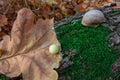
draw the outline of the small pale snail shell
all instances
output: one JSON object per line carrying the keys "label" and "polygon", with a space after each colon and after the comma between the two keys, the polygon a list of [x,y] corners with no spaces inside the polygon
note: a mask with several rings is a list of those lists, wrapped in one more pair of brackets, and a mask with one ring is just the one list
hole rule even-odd
{"label": "small pale snail shell", "polygon": [[99,10],[91,10],[87,12],[86,12],[83,17],[82,20],[82,25],[86,26],[90,26],[97,27],[105,18],[103,13]]}
{"label": "small pale snail shell", "polygon": [[50,44],[49,51],[51,54],[57,54],[59,52],[60,48],[58,45],[54,44],[52,44],[51,46]]}

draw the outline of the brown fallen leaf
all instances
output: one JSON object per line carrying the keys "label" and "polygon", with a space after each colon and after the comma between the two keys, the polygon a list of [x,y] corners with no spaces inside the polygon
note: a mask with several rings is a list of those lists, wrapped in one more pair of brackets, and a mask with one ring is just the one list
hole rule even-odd
{"label": "brown fallen leaf", "polygon": [[1,14],[0,15],[0,37],[3,38],[1,37],[7,34],[3,31],[2,30],[2,26],[4,29],[5,25],[9,24],[8,23],[8,20],[6,16]]}
{"label": "brown fallen leaf", "polygon": [[50,5],[54,4],[58,4],[57,3],[58,0],[24,0],[26,5],[31,5],[35,7],[37,7],[41,5],[42,4],[46,4],[46,3]]}
{"label": "brown fallen leaf", "polygon": [[42,3],[46,3],[52,5],[53,4],[57,4],[57,1],[60,1],[58,0],[41,0]]}
{"label": "brown fallen leaf", "polygon": [[7,35],[5,32],[1,31],[0,30],[0,35],[1,39],[3,36]]}
{"label": "brown fallen leaf", "polygon": [[0,27],[4,26],[8,24],[7,19],[8,18],[4,15],[0,14]]}
{"label": "brown fallen leaf", "polygon": [[120,9],[120,2],[116,2],[116,6],[115,6],[112,8]]}
{"label": "brown fallen leaf", "polygon": [[47,20],[38,19],[38,20],[35,25],[34,22],[34,15],[31,10],[27,9],[28,8],[24,8],[19,11],[18,10],[18,15],[13,25],[10,36],[7,35],[3,37],[3,39],[0,43],[0,49],[4,50],[3,51],[3,53],[1,57],[0,58],[0,73],[2,73],[10,77],[14,77],[19,76],[22,72],[23,79],[26,80],[56,80],[58,79],[58,75],[56,71],[52,69],[60,67],[59,66],[59,64],[62,58],[61,53],[55,54],[54,55],[50,54],[48,50],[50,45],[52,44],[56,44],[60,46],[60,44],[56,38],[56,35],[53,29],[52,30],[53,24],[53,19],[45,19]]}

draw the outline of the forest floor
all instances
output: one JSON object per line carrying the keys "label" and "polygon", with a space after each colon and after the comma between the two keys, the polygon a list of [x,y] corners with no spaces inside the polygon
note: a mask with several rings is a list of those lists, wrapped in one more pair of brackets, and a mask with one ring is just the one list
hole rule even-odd
{"label": "forest floor", "polygon": [[[115,8],[114,9],[108,6],[101,8],[104,4],[101,3],[99,6],[88,6],[88,4],[83,4],[82,8],[81,6],[80,6],[82,2],[77,2],[80,0],[72,0],[75,2],[67,2],[67,0],[63,2],[59,2],[59,6],[55,4],[51,6],[47,4],[43,5],[40,6],[43,8],[36,8],[39,6],[30,2],[20,2],[23,0],[11,0],[11,2],[6,2],[9,0],[1,0],[0,5],[1,5],[0,10],[1,23],[0,26],[0,38],[2,41],[2,36],[6,35],[10,35],[10,33],[13,23],[16,18],[17,12],[20,9],[24,7],[30,8],[36,15],[36,19],[41,18],[45,19],[46,18],[50,18],[54,17],[55,21],[55,29],[58,36],[58,38],[63,46],[63,53],[65,54],[65,58],[63,60],[64,64],[57,70],[59,72],[60,76],[59,75],[59,80],[80,80],[79,78],[81,78],[81,80],[89,80],[89,79],[94,80],[118,80],[120,77],[120,53],[118,53],[115,56],[116,52],[120,49],[120,9],[119,5]],[[85,11],[87,11],[91,9],[97,9],[95,8],[100,8],[100,9],[105,15],[106,19],[99,27],[95,29],[87,27],[88,28],[83,28],[85,27],[79,23]],[[20,75],[20,77],[14,78],[9,78],[9,80],[22,80]],[[96,33],[97,35],[95,39],[88,38],[89,36],[93,36],[95,35],[91,33]],[[86,42],[77,42],[80,38],[80,37],[86,37],[82,39]],[[89,45],[96,46],[98,47],[93,50]],[[109,47],[115,48],[116,50],[115,52],[110,50]],[[106,43],[102,43],[99,45],[94,44],[102,41]],[[5,80],[4,75],[0,76],[1,80]],[[68,41],[69,45],[67,47],[64,41]],[[102,52],[98,52],[102,49],[105,52],[107,53],[105,54]],[[76,30],[81,28],[84,30]],[[93,44],[86,45],[91,42]],[[78,33],[81,34],[83,35],[79,36]],[[105,49],[101,47],[104,45]],[[67,35],[71,35],[72,37],[67,36]],[[89,32],[90,29],[93,32]],[[85,52],[88,55],[84,55]],[[103,53],[104,54],[99,54],[99,53]],[[61,74],[65,74],[66,75],[61,75]],[[84,40],[88,39],[88,41]],[[74,43],[78,43],[77,45]],[[64,36],[60,36],[63,35],[64,33]],[[78,5],[77,6],[77,7],[74,6]],[[76,28],[73,27],[76,26]],[[89,31],[88,32],[88,33],[85,32]],[[102,59],[105,58],[105,60]],[[111,4],[114,5],[116,4]],[[104,28],[102,27],[105,26]],[[71,28],[66,28],[69,27]],[[65,38],[68,37],[67,39]],[[109,41],[110,43],[107,42]],[[94,53],[96,54],[91,54]],[[107,71],[105,70],[108,69]]]}

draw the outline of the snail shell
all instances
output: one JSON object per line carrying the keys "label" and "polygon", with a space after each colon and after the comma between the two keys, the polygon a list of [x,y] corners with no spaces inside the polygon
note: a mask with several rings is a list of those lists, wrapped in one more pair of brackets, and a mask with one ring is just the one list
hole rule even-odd
{"label": "snail shell", "polygon": [[97,10],[91,10],[87,12],[86,12],[82,19],[82,25],[87,26],[92,26],[96,27],[105,19],[104,16],[104,15],[101,11]]}

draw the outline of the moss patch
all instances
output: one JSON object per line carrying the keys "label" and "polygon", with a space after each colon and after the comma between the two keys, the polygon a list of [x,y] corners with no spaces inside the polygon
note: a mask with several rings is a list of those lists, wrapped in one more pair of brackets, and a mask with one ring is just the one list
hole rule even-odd
{"label": "moss patch", "polygon": [[72,80],[101,80],[105,79],[109,77],[113,74],[111,70],[111,65],[115,62],[117,53],[115,50],[110,47],[109,48],[109,43],[106,38],[111,32],[107,27],[104,27],[101,25],[95,28],[93,27],[88,27],[81,25],[81,21],[77,21],[79,22],[71,22],[70,24],[60,27],[59,26],[56,30],[56,32],[60,33],[56,36],[58,36],[58,40],[60,41],[62,46],[63,52],[66,51],[70,51],[71,49],[75,49],[77,50],[77,54],[72,59],[74,63],[71,67],[67,68],[63,75],[70,75],[72,76]]}

